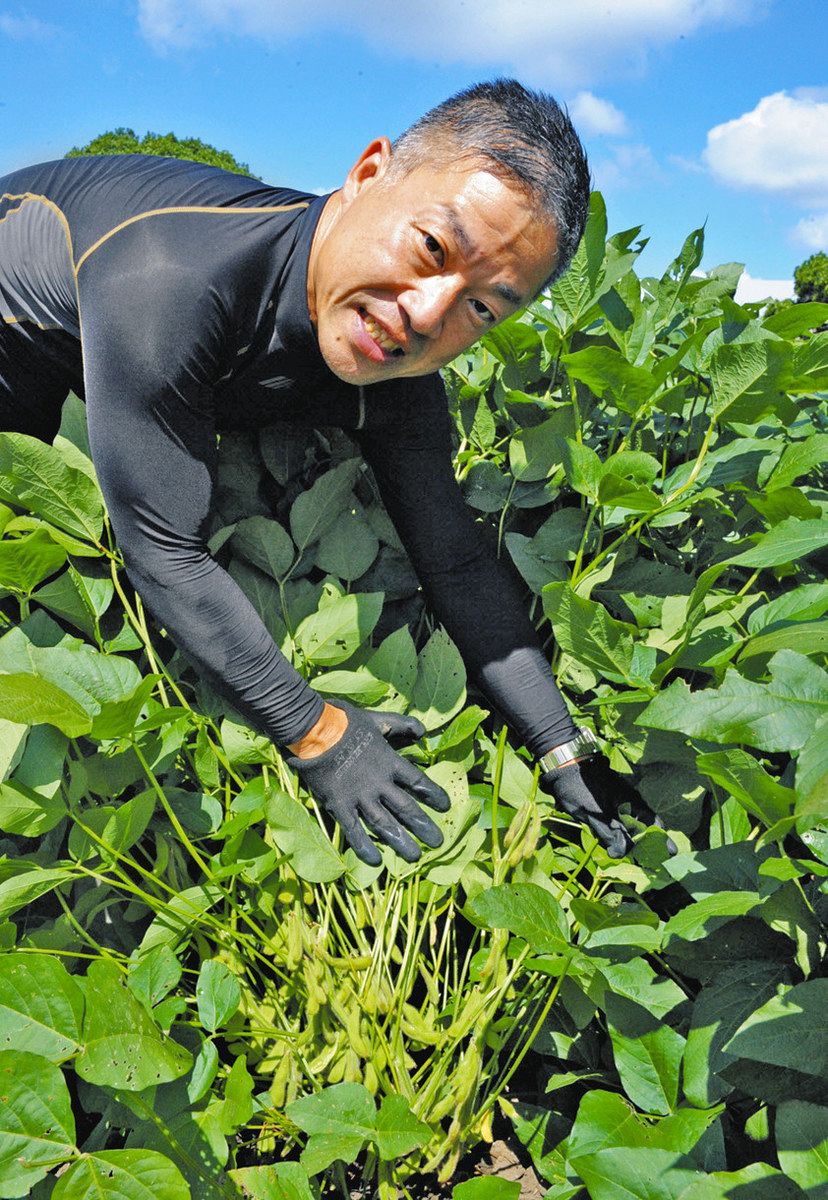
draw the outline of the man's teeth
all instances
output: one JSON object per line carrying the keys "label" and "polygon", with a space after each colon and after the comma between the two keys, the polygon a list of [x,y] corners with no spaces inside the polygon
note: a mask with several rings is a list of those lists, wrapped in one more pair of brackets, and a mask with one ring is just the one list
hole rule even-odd
{"label": "man's teeth", "polygon": [[399,344],[390,337],[371,317],[366,314],[363,319],[366,328],[371,337],[379,344],[382,349],[390,352],[401,349]]}

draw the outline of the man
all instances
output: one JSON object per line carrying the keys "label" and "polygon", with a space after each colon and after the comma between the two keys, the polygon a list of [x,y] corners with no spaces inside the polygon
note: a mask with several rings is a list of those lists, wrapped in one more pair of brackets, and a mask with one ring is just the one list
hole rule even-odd
{"label": "man", "polygon": [[515,576],[488,550],[454,480],[447,406],[438,370],[564,271],[583,233],[590,189],[585,155],[568,118],[551,98],[504,79],[463,91],[422,118],[393,145],[379,137],[362,153],[339,190],[326,197],[308,196],[193,163],[139,156],[73,158],[18,171],[0,182],[0,427],[52,440],[70,387],[85,397],[92,457],[131,582],[180,648],[251,723],[292,753],[288,761],[340,824],[357,856],[376,865],[382,859],[367,829],[410,861],[442,841],[439,829],[414,799],[444,812],[448,796],[386,742],[387,735],[422,736],[419,721],[324,701],[291,667],[234,581],[209,555],[206,541],[216,462],[216,431],[286,421],[340,425],[358,440],[431,604],[489,699],[543,763],[542,785],[566,811],[587,822],[614,858],[625,854],[630,842],[609,804],[621,783],[593,760],[590,736],[574,727],[528,617]]}

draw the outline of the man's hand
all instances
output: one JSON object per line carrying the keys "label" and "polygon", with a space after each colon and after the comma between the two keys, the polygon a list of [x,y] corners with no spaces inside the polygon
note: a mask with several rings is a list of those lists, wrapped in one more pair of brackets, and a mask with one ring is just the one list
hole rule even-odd
{"label": "man's hand", "polygon": [[[542,790],[551,795],[562,810],[575,819],[587,825],[611,858],[618,859],[627,855],[632,847],[632,840],[616,814],[620,804],[629,803],[635,815],[639,815],[645,807],[637,793],[623,778],[612,771],[604,756],[597,756],[573,762],[546,772],[540,776],[539,785]],[[668,837],[667,848],[671,855],[676,853],[676,845]],[[663,825],[659,818],[646,817],[652,823]]]}
{"label": "man's hand", "polygon": [[441,845],[444,837],[436,824],[423,812],[416,800],[442,813],[451,805],[447,793],[410,762],[399,755],[384,739],[394,737],[409,741],[423,737],[425,727],[415,718],[394,713],[363,710],[341,700],[333,705],[325,705],[344,714],[347,724],[339,740],[313,757],[286,756],[285,760],[322,805],[328,810],[341,827],[348,843],[361,860],[373,866],[381,864],[381,855],[366,833],[363,823],[382,842],[390,846],[407,862],[419,860],[421,849],[406,829],[432,849]]}

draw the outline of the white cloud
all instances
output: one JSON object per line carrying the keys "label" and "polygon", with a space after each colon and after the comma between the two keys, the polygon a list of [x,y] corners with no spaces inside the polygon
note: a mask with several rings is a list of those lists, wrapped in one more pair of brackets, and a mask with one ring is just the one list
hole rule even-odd
{"label": "white cloud", "polygon": [[412,0],[393,6],[393,19],[385,20],[376,4],[358,0],[245,0],[138,0],[139,22],[144,35],[157,49],[195,44],[214,32],[259,38],[274,43],[321,30],[354,33],[387,54],[511,70],[527,82],[553,90],[582,87],[596,79],[642,72],[651,51],[711,25],[746,22],[764,13],[770,0],[577,0],[545,0],[476,0],[473,6],[464,0]]}
{"label": "white cloud", "polygon": [[14,15],[7,13],[0,13],[0,34],[15,40],[40,40],[53,37],[60,32],[56,26],[29,15]]}
{"label": "white cloud", "polygon": [[597,135],[623,136],[629,131],[625,115],[609,101],[600,98],[588,91],[581,91],[574,98],[568,107],[573,121],[581,133]]}
{"label": "white cloud", "polygon": [[794,295],[793,280],[775,280],[752,277],[746,270],[740,277],[735,294],[736,303],[754,302],[766,299],[792,299]]}
{"label": "white cloud", "polygon": [[785,91],[763,97],[753,110],[709,130],[703,157],[714,177],[725,184],[779,195],[808,207],[828,207],[828,102],[806,95],[788,95]]}
{"label": "white cloud", "polygon": [[812,251],[828,251],[828,212],[805,217],[797,223],[792,232],[792,239]]}
{"label": "white cloud", "polygon": [[645,144],[631,143],[624,143],[613,146],[609,155],[590,160],[596,188],[604,192],[611,192],[661,178],[662,172],[649,148]]}

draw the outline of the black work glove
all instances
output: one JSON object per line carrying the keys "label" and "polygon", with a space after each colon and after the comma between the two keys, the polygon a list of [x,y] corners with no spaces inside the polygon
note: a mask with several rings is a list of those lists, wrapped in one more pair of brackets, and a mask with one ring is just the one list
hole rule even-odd
{"label": "black work glove", "polygon": [[399,755],[384,739],[389,736],[411,741],[424,736],[425,728],[418,719],[390,712],[377,712],[361,709],[342,700],[334,703],[348,715],[348,726],[338,742],[320,755],[310,758],[284,756],[286,761],[318,801],[338,822],[348,843],[360,860],[377,867],[382,861],[381,855],[366,833],[362,821],[384,843],[390,846],[407,862],[416,862],[422,851],[406,829],[432,849],[442,845],[443,836],[439,828],[422,810],[411,794],[437,812],[446,812],[451,804],[447,793],[413,764]]}
{"label": "black work glove", "polygon": [[[612,770],[604,756],[596,755],[587,759],[545,772],[539,779],[540,788],[553,797],[560,808],[575,819],[587,825],[611,858],[618,859],[627,855],[632,847],[632,840],[616,814],[619,804],[629,803],[633,814],[651,824],[663,826],[663,821],[649,813],[638,794],[626,781]],[[666,850],[672,855],[676,853],[676,845],[668,837]]]}

